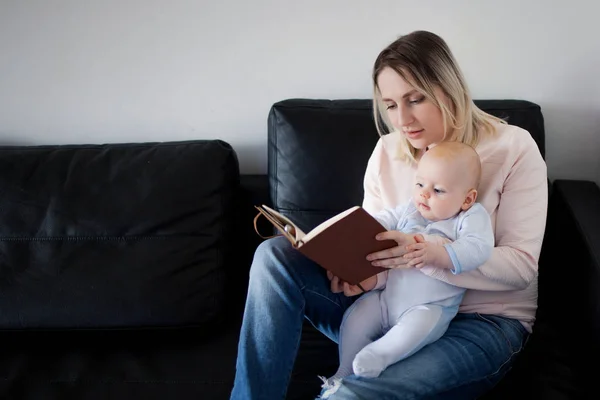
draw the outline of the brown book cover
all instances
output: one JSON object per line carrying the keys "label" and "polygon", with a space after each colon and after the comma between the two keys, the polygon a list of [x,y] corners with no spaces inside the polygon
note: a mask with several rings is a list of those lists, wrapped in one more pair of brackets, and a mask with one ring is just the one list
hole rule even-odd
{"label": "brown book cover", "polygon": [[262,215],[274,225],[282,235],[288,239],[295,248],[324,268],[348,283],[354,285],[387,269],[373,266],[366,260],[366,256],[371,253],[393,247],[398,244],[393,240],[379,241],[374,238],[377,234],[386,230],[380,223],[361,207],[355,206],[325,221],[307,233],[302,232],[292,221],[276,211],[264,205],[260,207],[256,207],[259,212],[254,221],[255,229],[258,233],[256,222],[258,217]]}

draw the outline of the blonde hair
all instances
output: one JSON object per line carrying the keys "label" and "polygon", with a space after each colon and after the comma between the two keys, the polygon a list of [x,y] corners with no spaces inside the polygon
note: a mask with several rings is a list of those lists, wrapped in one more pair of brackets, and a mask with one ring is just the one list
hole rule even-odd
{"label": "blonde hair", "polygon": [[[377,82],[378,76],[384,68],[391,68],[441,110],[443,119],[444,140],[457,141],[475,147],[483,134],[494,135],[496,130],[493,122],[506,123],[503,120],[481,110],[474,104],[467,85],[459,66],[446,43],[441,37],[426,31],[416,31],[399,38],[382,50],[375,61],[372,75],[374,88],[373,105],[374,117],[378,134],[384,135],[395,130],[387,117],[386,109],[382,101]],[[404,136],[400,141],[399,157],[406,161],[415,162],[417,151]],[[436,92],[435,88],[439,88],[450,102],[449,107]],[[451,138],[445,138],[449,131],[455,132]],[[382,122],[386,125],[387,131],[382,128]]]}

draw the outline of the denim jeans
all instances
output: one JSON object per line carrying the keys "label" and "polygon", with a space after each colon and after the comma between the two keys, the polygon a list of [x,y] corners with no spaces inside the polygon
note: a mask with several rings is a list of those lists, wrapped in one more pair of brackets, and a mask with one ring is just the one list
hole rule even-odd
{"label": "denim jeans", "polygon": [[[336,342],[344,312],[357,298],[332,293],[324,270],[294,249],[284,237],[277,237],[264,242],[257,248],[250,272],[250,280],[238,347],[235,382],[231,395],[232,400],[284,399],[299,346],[303,322],[306,317],[317,329]],[[485,393],[503,377],[526,342],[528,333],[518,321],[498,316],[474,314],[457,314],[446,333],[438,340],[406,359],[388,367],[378,378],[361,378],[353,375],[344,379],[340,388],[329,399],[472,399]]]}

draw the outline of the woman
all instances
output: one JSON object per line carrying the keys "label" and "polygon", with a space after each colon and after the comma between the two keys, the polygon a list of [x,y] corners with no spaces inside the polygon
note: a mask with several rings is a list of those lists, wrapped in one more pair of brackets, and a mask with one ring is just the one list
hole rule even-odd
{"label": "woman", "polygon": [[[356,399],[475,398],[487,392],[504,376],[521,350],[533,326],[537,304],[537,264],[544,232],[547,204],[547,177],[546,166],[536,145],[527,131],[505,123],[478,109],[473,102],[458,66],[445,42],[440,37],[428,32],[418,31],[401,37],[382,51],[375,62],[373,73],[375,117],[383,121],[389,134],[378,123],[378,129],[382,135],[370,158],[364,180],[365,193],[363,207],[371,213],[406,201],[410,198],[416,162],[427,149],[445,140],[461,141],[476,148],[483,164],[479,200],[490,214],[495,231],[495,246],[491,258],[475,271],[454,276],[451,271],[425,267],[420,271],[436,278],[467,289],[460,311],[441,338],[408,358],[390,366],[377,378],[346,377],[329,399]],[[363,291],[357,286],[351,286],[324,271],[291,247],[286,239],[276,238],[263,242],[258,248],[251,268],[248,294],[238,349],[237,371],[231,399],[284,399],[298,346],[304,317],[331,339],[336,341],[343,313]],[[389,231],[380,235],[382,240],[394,239],[399,246],[368,256],[373,264],[390,268],[411,268],[409,255],[419,244],[406,245],[400,232]],[[376,290],[377,276],[360,283],[365,290]]]}

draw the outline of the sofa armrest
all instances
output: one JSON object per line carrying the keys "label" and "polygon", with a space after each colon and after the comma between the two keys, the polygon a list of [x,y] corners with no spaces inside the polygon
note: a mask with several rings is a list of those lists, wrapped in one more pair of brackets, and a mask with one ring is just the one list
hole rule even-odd
{"label": "sofa armrest", "polygon": [[[594,182],[579,180],[555,180],[549,203],[546,233],[540,259],[539,294],[537,321],[539,336],[543,336],[545,357],[553,357],[554,361],[559,360],[565,368],[560,368],[562,376],[571,376],[576,387],[582,388],[594,381],[589,368],[583,367],[591,362],[596,363],[600,353],[600,189]],[[560,383],[554,379],[556,385]]]}
{"label": "sofa armrest", "polygon": [[577,224],[578,232],[590,253],[595,268],[598,268],[600,264],[600,187],[595,183],[590,181],[574,180],[555,180],[554,187],[557,195],[563,200],[566,207],[565,211],[569,213],[574,222]]}
{"label": "sofa armrest", "polygon": [[[537,313],[532,335],[524,352],[503,384],[505,388],[519,388],[516,392],[525,390],[530,398],[579,398],[592,388],[595,378],[587,365],[591,362],[596,363],[599,355],[600,331],[600,246],[600,188],[593,182],[577,180],[555,180],[552,184],[545,235],[539,262],[539,293]],[[510,396],[503,395],[497,398],[506,398]]]}
{"label": "sofa armrest", "polygon": [[600,189],[594,182],[578,180],[556,180],[554,183],[555,199],[564,214],[564,218],[570,227],[576,230],[561,233],[565,234],[574,235],[574,240],[578,241],[575,248],[578,254],[572,254],[571,248],[556,249],[565,254],[561,258],[566,264],[563,272],[579,277],[576,289],[580,291],[579,298],[584,316],[584,327],[590,329],[589,334],[597,343],[600,339]]}

